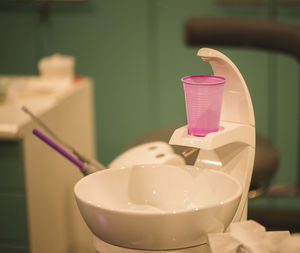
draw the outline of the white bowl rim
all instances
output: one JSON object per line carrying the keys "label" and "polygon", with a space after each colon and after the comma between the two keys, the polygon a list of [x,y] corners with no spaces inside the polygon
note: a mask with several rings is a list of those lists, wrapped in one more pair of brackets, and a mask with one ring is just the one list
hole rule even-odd
{"label": "white bowl rim", "polygon": [[[127,169],[136,166],[143,166],[147,165],[157,166],[161,166],[162,164],[143,164],[139,165],[124,166],[117,168],[110,168],[99,171],[86,176],[82,178],[75,184],[74,189],[75,196],[82,202],[89,206],[96,208],[101,209],[107,212],[109,212],[126,215],[136,215],[141,216],[145,215],[150,216],[174,214],[182,214],[187,213],[192,211],[196,212],[204,209],[208,209],[216,207],[220,205],[220,202],[212,204],[205,205],[205,206],[185,208],[177,210],[157,210],[153,211],[145,210],[120,209],[116,208],[110,208],[106,206],[98,205],[86,200],[79,196],[78,189],[80,184],[85,181],[90,177],[94,176],[94,174],[110,173],[112,171],[117,171]],[[238,188],[235,194],[221,202],[221,205],[225,205],[242,196],[242,185],[237,179],[230,175],[224,172],[213,169],[204,168],[203,170],[209,171],[213,173],[220,174],[226,177],[235,182]],[[163,164],[164,166],[173,166],[180,167],[182,166]],[[182,165],[188,167],[194,167],[196,166]]]}

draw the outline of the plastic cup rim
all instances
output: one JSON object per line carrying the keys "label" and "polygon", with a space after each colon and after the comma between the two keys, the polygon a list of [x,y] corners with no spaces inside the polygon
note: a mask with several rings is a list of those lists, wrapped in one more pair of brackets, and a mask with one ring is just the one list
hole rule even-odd
{"label": "plastic cup rim", "polygon": [[[186,76],[182,78],[181,77],[181,81],[185,84],[196,85],[220,85],[225,83],[226,82],[226,78],[220,76],[212,75],[189,75],[191,76]],[[188,79],[193,78],[196,77],[212,77],[220,80],[218,81],[220,82],[212,83],[199,83],[189,82],[185,80]]]}

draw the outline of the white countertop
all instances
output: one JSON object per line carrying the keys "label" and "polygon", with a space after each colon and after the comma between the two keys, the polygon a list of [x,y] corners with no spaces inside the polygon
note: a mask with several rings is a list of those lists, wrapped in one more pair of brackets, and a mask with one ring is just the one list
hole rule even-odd
{"label": "white countertop", "polygon": [[75,92],[81,89],[85,84],[89,82],[89,79],[82,79],[81,83],[76,85],[57,80],[51,83],[51,88],[48,80],[46,83],[42,81],[37,77],[27,76],[29,77],[8,77],[11,81],[6,100],[0,104],[0,139],[18,139],[22,137],[22,130],[31,120],[30,116],[23,112],[21,108],[25,106],[35,115],[39,117],[70,95]]}

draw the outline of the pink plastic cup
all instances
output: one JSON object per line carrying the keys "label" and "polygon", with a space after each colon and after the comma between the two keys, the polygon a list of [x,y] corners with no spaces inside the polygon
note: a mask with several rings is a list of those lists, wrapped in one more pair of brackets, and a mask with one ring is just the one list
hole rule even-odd
{"label": "pink plastic cup", "polygon": [[181,79],[183,83],[185,95],[186,109],[188,125],[188,134],[199,136],[205,136],[211,132],[215,132],[219,130],[220,115],[221,111],[223,91],[224,90],[225,78],[217,76],[209,75],[196,75],[192,76],[186,76]]}

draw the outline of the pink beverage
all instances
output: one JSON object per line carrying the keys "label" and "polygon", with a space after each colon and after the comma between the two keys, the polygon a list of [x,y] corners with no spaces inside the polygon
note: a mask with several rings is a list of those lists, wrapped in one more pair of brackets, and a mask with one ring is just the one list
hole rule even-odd
{"label": "pink beverage", "polygon": [[188,76],[181,79],[183,83],[185,95],[186,109],[188,125],[188,134],[199,136],[205,136],[211,132],[215,132],[219,130],[220,115],[221,111],[223,91],[224,90],[225,78],[217,76],[209,75],[196,75],[192,76]]}

